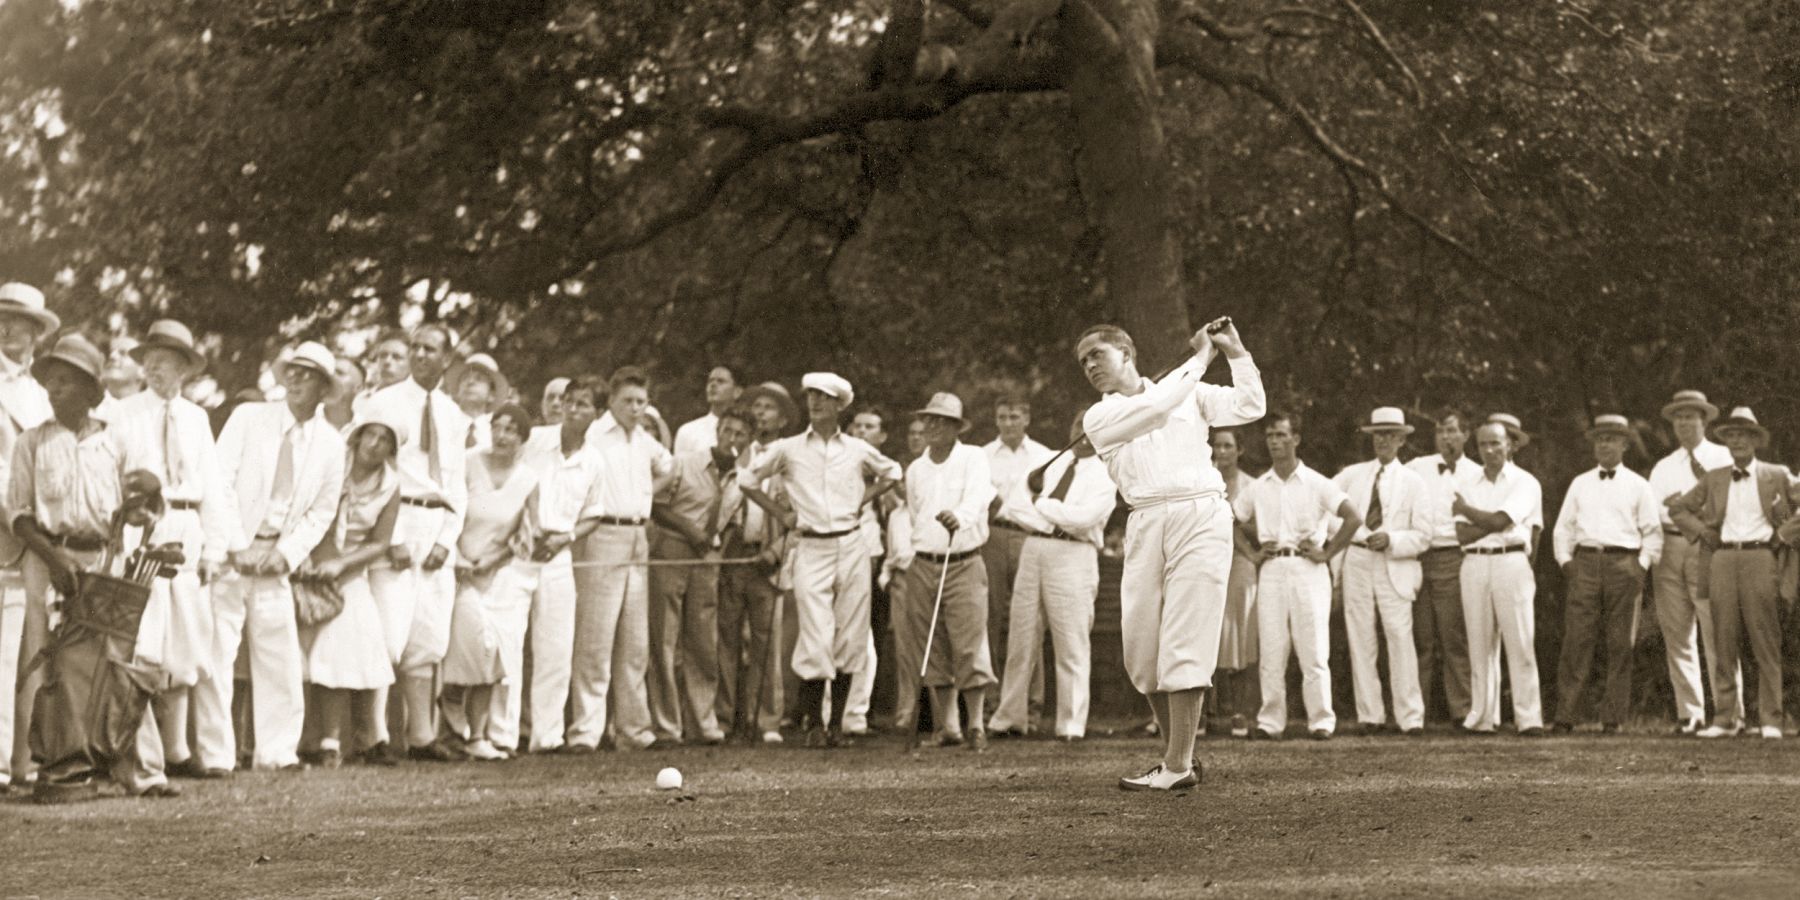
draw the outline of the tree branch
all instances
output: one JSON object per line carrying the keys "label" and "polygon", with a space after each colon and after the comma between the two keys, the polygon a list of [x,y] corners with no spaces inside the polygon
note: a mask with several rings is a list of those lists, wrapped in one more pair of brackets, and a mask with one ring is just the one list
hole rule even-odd
{"label": "tree branch", "polygon": [[1363,31],[1383,54],[1387,60],[1399,73],[1409,87],[1412,102],[1416,105],[1424,105],[1424,94],[1421,84],[1412,70],[1403,60],[1376,23],[1362,8],[1356,0],[1339,0],[1340,5],[1350,12],[1360,25]]}
{"label": "tree branch", "polygon": [[1386,206],[1417,227],[1423,234],[1485,273],[1540,301],[1551,302],[1542,292],[1494,264],[1414,208],[1393,189],[1385,173],[1366,162],[1339,142],[1298,99],[1264,74],[1221,66],[1213,61],[1213,53],[1192,33],[1166,27],[1157,42],[1157,64],[1181,67],[1222,88],[1247,90],[1284,115],[1302,134],[1310,145],[1331,163],[1344,178],[1361,177]]}
{"label": "tree branch", "polygon": [[972,0],[938,0],[942,5],[953,10],[977,27],[985,29],[992,24],[994,17],[992,13]]}

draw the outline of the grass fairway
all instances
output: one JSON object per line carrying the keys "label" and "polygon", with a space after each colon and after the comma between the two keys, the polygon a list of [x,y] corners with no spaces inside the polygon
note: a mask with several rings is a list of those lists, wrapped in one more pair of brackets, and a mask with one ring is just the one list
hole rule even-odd
{"label": "grass fairway", "polygon": [[[949,748],[906,759],[890,737],[838,752],[725,748],[524,759],[506,763],[246,774],[225,782],[188,783],[188,796],[171,802],[112,800],[71,807],[38,807],[15,797],[0,806],[0,897],[587,896],[912,895],[1318,897],[1387,896],[1800,896],[1800,742],[1714,741],[1644,737],[1526,740],[1434,737],[1262,743],[1203,741],[1208,782],[1185,796],[1123,794],[1114,781],[1153,762],[1154,745],[1145,739],[1101,739],[1071,748],[1040,741],[997,741],[985,757]],[[673,764],[688,776],[686,795],[653,790],[654,773]]]}

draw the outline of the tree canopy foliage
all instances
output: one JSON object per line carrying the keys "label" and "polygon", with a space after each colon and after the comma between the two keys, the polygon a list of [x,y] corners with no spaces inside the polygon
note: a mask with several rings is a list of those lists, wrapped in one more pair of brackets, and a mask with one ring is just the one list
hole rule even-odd
{"label": "tree canopy foliage", "polygon": [[251,372],[269,338],[397,319],[410,307],[453,322],[532,386],[554,374],[645,362],[673,392],[658,398],[676,413],[697,411],[701,374],[716,361],[742,362],[759,381],[833,366],[869,396],[901,403],[952,387],[979,406],[1004,391],[1035,395],[1046,440],[1087,397],[1069,343],[1085,324],[1119,318],[1139,334],[1150,370],[1170,361],[1192,322],[1232,314],[1259,356],[1276,402],[1306,409],[1317,454],[1351,453],[1352,422],[1372,405],[1501,407],[1572,443],[1589,414],[1618,409],[1646,419],[1677,386],[1753,405],[1779,435],[1800,432],[1800,402],[1783,385],[1796,315],[1800,166],[1800,4],[1792,0],[1010,0],[693,0],[677,3],[558,0],[10,0],[0,5],[0,275],[48,284],[66,319],[177,314],[220,338],[216,366],[230,378]]}

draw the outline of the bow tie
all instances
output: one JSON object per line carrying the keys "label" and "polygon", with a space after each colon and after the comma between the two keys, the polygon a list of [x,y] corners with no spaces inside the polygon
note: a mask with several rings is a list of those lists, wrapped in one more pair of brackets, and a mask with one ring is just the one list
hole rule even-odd
{"label": "bow tie", "polygon": [[1749,472],[1743,469],[1734,468],[1732,472],[1732,480],[1735,481],[1743,480],[1749,478]]}
{"label": "bow tie", "polygon": [[1599,473],[1599,478],[1602,480],[1612,480],[1616,475],[1616,469],[1601,469]]}
{"label": "bow tie", "polygon": [[1448,462],[1440,462],[1438,465],[1438,470],[1440,475],[1451,471],[1452,467]]}

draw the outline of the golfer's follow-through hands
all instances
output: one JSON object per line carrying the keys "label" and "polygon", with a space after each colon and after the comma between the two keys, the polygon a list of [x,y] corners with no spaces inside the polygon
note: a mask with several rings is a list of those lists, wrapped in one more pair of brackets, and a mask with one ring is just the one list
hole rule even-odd
{"label": "golfer's follow-through hands", "polygon": [[1195,332],[1190,339],[1190,345],[1204,363],[1209,363],[1215,353],[1221,353],[1228,358],[1239,358],[1248,354],[1234,323],[1228,315],[1214,319]]}

